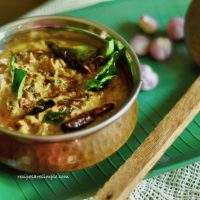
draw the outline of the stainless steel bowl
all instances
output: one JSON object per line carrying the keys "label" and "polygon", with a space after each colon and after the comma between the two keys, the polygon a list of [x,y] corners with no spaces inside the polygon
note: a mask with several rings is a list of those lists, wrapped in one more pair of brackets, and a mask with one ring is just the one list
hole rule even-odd
{"label": "stainless steel bowl", "polygon": [[124,102],[123,106],[109,118],[93,126],[67,134],[48,136],[24,135],[18,133],[4,128],[0,128],[0,161],[12,167],[22,170],[32,172],[63,172],[76,170],[96,163],[106,158],[123,145],[131,134],[135,126],[137,115],[137,109],[134,103],[140,89],[141,83],[138,58],[123,38],[108,28],[93,22],[78,18],[62,16],[44,16],[24,19],[16,21],[5,26],[0,29],[0,49],[3,50],[8,41],[22,31],[44,28],[58,28],[63,27],[73,31],[80,30],[95,37],[102,39],[110,36],[121,42],[127,48],[127,58],[129,62],[129,66],[126,67],[127,78],[131,84],[129,84],[129,97]]}

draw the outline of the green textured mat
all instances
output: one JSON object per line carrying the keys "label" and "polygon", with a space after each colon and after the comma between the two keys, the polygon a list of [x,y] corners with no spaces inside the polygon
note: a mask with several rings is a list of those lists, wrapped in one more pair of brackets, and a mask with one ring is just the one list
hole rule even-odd
{"label": "green textured mat", "polygon": [[[183,42],[174,44],[174,51],[173,55],[168,61],[161,63],[155,62],[148,58],[141,59],[141,62],[146,62],[152,65],[159,74],[161,79],[160,84],[156,89],[146,93],[141,92],[139,96],[139,122],[133,134],[126,144],[116,153],[104,161],[96,165],[89,168],[71,173],[64,174],[60,177],[51,179],[20,179],[16,177],[25,173],[6,168],[6,166],[0,165],[0,200],[47,200],[81,199],[89,195],[104,183],[144,140],[151,131],[165,115],[196,78],[198,74]],[[129,41],[135,32],[139,31],[135,24],[142,13],[147,13],[156,17],[159,21],[163,30],[167,21],[172,17],[178,15],[184,16],[190,0],[116,0],[111,2],[99,4],[91,7],[63,14],[82,17],[88,19],[104,24],[116,31]],[[198,115],[161,159],[154,169],[150,172],[149,177],[180,167],[198,160],[200,160],[200,113]]]}

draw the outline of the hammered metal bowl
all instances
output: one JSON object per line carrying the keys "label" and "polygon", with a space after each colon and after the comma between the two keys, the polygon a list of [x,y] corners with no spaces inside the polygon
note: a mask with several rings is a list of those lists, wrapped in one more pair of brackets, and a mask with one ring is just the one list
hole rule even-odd
{"label": "hammered metal bowl", "polygon": [[138,59],[125,40],[116,33],[104,26],[85,20],[79,18],[62,16],[47,16],[43,17],[37,17],[24,19],[8,24],[0,29],[0,49],[3,50],[7,42],[13,37],[21,31],[30,30],[45,27],[61,27],[79,29],[102,39],[110,36],[121,42],[127,49],[127,57],[129,61],[129,66],[126,66],[125,72],[129,83],[129,97],[125,100],[121,108],[116,111],[112,116],[96,125],[74,132],[68,134],[48,136],[24,135],[18,133],[4,128],[0,128],[0,162],[17,169],[29,172],[46,173],[65,172],[77,170],[94,164],[108,157],[122,146],[130,136],[135,126],[137,119],[137,107],[135,101],[139,91],[141,84]]}

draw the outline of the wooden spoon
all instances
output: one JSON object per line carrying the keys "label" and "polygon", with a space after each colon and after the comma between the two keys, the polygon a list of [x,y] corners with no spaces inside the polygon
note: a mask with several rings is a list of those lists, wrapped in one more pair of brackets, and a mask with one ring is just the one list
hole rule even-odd
{"label": "wooden spoon", "polygon": [[[94,198],[94,200],[121,200],[126,199],[130,193],[139,183],[146,175],[152,168],[165,152],[182,132],[192,120],[200,110],[200,75],[180,100],[176,104],[168,114],[164,118],[153,131],[138,148],[131,156],[105,184],[97,193]],[[200,8],[200,0],[193,0],[188,12],[186,19],[186,41],[191,52],[196,61],[200,66],[200,13],[198,9]]]}

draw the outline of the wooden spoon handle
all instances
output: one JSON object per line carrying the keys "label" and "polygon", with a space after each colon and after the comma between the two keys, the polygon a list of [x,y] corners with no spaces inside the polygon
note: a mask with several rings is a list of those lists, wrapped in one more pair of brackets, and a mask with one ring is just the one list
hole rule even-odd
{"label": "wooden spoon handle", "polygon": [[131,156],[105,184],[97,193],[94,198],[94,200],[122,200],[127,198],[129,194],[139,183],[152,168],[165,152],[181,133],[191,121],[200,110],[200,75],[184,95],[176,104],[172,109],[164,118],[153,131],[138,148]]}

